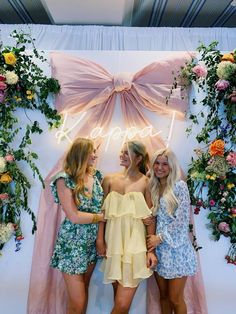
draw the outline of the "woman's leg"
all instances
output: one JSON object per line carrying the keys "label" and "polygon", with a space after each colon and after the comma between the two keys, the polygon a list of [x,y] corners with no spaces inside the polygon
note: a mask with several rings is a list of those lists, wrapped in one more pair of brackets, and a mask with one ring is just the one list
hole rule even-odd
{"label": "woman's leg", "polygon": [[114,306],[112,311],[111,314],[128,314],[133,298],[137,288],[134,288],[124,287],[120,284],[118,283],[116,292]]}
{"label": "woman's leg", "polygon": [[71,275],[64,273],[62,273],[66,286],[68,294],[68,307],[67,314],[85,314],[88,300],[88,289],[89,283],[95,264],[91,264],[93,265],[90,265],[86,273],[83,274]]}
{"label": "woman's leg", "polygon": [[160,302],[161,310],[162,314],[172,314],[172,306],[170,302],[168,292],[168,288],[169,280],[165,279],[157,274],[155,271],[154,273],[160,293]]}
{"label": "woman's leg", "polygon": [[179,278],[171,279],[169,281],[169,286],[168,293],[170,301],[173,307],[174,311],[175,314],[187,314],[187,310],[186,305],[184,299],[184,289],[187,278],[188,277],[181,277],[183,278]]}
{"label": "woman's leg", "polygon": [[86,298],[85,302],[84,313],[86,313],[87,306],[88,302],[88,292],[90,280],[94,269],[96,264],[94,263],[89,266],[87,271],[84,275],[85,289]]}
{"label": "woman's leg", "polygon": [[116,281],[112,283],[114,296],[114,301],[116,296],[118,285],[119,283]]}

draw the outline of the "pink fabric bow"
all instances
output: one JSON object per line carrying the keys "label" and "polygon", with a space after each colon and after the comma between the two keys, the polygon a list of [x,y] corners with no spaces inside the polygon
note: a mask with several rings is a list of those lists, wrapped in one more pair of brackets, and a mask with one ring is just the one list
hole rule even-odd
{"label": "pink fabric bow", "polygon": [[[90,114],[79,131],[78,136],[88,136],[90,129],[101,125],[107,131],[113,114],[116,95],[120,94],[122,112],[126,127],[136,126],[142,128],[151,125],[141,110],[146,109],[161,114],[169,114],[175,109],[177,113],[176,117],[182,119],[187,108],[187,94],[179,87],[173,91],[167,106],[166,99],[169,95],[173,79],[173,71],[177,72],[192,56],[188,53],[179,52],[173,54],[166,59],[157,62],[151,63],[135,74],[127,73],[112,75],[99,65],[91,61],[82,59],[65,53],[53,52],[51,58],[53,76],[59,80],[61,87],[60,93],[57,97],[55,106],[59,112],[79,113],[90,109]],[[64,216],[62,212],[54,202],[49,186],[52,176],[61,169],[62,157],[45,179],[45,189],[42,193],[41,197],[37,224],[38,228],[36,235],[33,256],[28,303],[28,314],[64,314],[66,310],[66,296],[65,289],[61,274],[56,270],[49,268],[50,261],[58,228]],[[151,152],[166,145],[158,136],[145,143]],[[190,306],[191,313],[205,314],[206,311],[200,309],[205,307],[204,299],[200,298]],[[193,287],[198,290],[202,288],[198,276],[195,281],[191,278],[191,284],[187,291],[187,295],[193,296]],[[151,311],[152,305],[148,311]]]}
{"label": "pink fabric bow", "polygon": [[58,79],[61,85],[61,89],[60,93],[56,99],[56,108],[61,112],[65,111],[72,113],[78,113],[89,109],[98,105],[103,106],[110,100],[114,101],[114,97],[119,92],[126,107],[134,107],[134,99],[135,105],[138,109],[144,108],[160,114],[169,114],[173,110],[177,111],[177,117],[183,118],[188,105],[188,100],[186,90],[181,89],[181,82],[179,82],[178,87],[174,89],[169,101],[168,107],[166,104],[166,99],[169,95],[173,80],[173,73],[177,73],[184,64],[191,59],[192,55],[184,52],[175,52],[166,59],[149,64],[135,74],[125,72],[112,75],[101,66],[91,61],[79,58],[72,55],[56,52],[51,53],[52,72],[54,77]]}

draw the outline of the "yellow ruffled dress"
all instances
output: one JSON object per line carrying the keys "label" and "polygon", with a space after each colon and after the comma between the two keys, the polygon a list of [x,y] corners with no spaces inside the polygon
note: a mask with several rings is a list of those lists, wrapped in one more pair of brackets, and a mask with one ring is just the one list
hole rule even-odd
{"label": "yellow ruffled dress", "polygon": [[124,287],[137,287],[142,280],[151,276],[152,272],[146,265],[146,254],[147,250],[146,245],[146,229],[142,221],[142,219],[151,215],[151,210],[149,209],[141,192],[129,192],[123,195],[117,192],[113,191],[107,195],[103,205],[103,209],[105,212],[105,217],[107,220],[105,234],[105,239],[107,246],[107,259],[104,258],[100,269],[104,272],[104,282],[105,284],[117,281]]}

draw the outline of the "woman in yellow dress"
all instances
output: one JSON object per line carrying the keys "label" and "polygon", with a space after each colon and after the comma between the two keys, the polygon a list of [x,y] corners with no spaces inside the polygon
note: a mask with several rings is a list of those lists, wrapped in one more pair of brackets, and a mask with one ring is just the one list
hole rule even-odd
{"label": "woman in yellow dress", "polygon": [[120,165],[124,167],[124,171],[108,175],[104,179],[102,184],[105,196],[103,207],[105,214],[106,223],[100,221],[97,239],[97,250],[99,255],[105,257],[102,262],[101,269],[104,273],[104,284],[112,283],[114,292],[114,306],[111,313],[116,314],[128,313],[136,290],[140,282],[144,279],[152,276],[152,268],[156,266],[157,260],[154,252],[147,252],[146,241],[146,235],[150,235],[155,233],[155,224],[151,224],[145,227],[142,220],[150,216],[152,213],[150,209],[152,207],[150,193],[148,187],[148,179],[145,175],[148,169],[149,158],[145,147],[140,141],[128,141],[123,147],[120,156]]}

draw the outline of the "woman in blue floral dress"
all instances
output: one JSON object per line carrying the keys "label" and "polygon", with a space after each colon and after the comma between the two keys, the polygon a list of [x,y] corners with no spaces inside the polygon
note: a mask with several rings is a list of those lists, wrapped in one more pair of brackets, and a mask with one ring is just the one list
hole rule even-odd
{"label": "woman in blue floral dress", "polygon": [[97,157],[92,140],[81,138],[77,138],[72,145],[65,159],[64,166],[64,171],[58,173],[53,179],[51,183],[51,187],[56,203],[60,204],[66,216],[60,227],[55,247],[51,261],[51,266],[61,271],[65,282],[68,294],[68,314],[77,313],[85,313],[88,299],[88,289],[89,283],[96,261],[97,256],[96,251],[96,240],[98,228],[98,221],[104,221],[103,214],[100,212],[103,198],[103,191],[101,185],[101,175],[99,171],[94,171],[93,166]]}
{"label": "woman in blue floral dress", "polygon": [[168,149],[162,149],[154,154],[151,170],[150,186],[154,211],[153,215],[156,215],[156,235],[149,236],[147,243],[149,251],[156,248],[158,262],[155,274],[160,293],[160,301],[162,314],[170,314],[173,312],[176,314],[187,314],[186,305],[184,299],[184,289],[187,277],[195,274],[197,269],[197,263],[196,254],[189,237],[190,201],[189,192],[186,183],[180,179],[181,175],[180,169],[176,158],[173,152]]}

